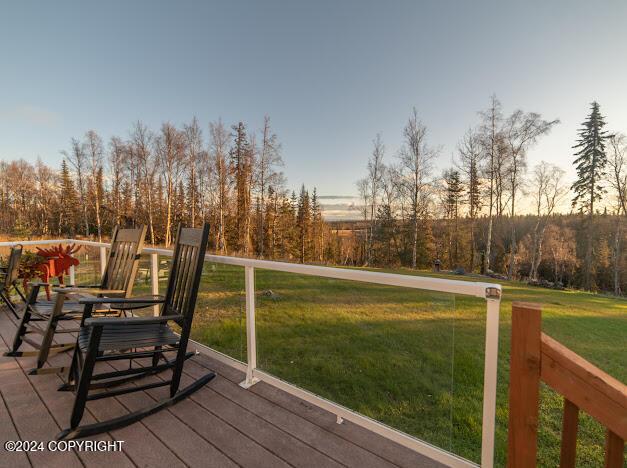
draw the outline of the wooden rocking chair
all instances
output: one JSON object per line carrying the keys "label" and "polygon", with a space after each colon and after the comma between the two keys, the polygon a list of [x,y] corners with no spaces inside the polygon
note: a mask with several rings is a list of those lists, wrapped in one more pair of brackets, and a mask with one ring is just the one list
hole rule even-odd
{"label": "wooden rocking chair", "polygon": [[[79,328],[56,329],[60,321],[80,320],[85,307],[77,301],[83,295],[96,295],[104,299],[130,297],[146,232],[146,226],[134,229],[114,229],[111,246],[106,268],[100,286],[71,286],[52,288],[57,294],[53,302],[37,301],[39,289],[47,283],[33,283],[25,305],[24,312],[14,338],[11,350],[5,353],[5,356],[19,357],[26,356],[37,356],[36,368],[31,370],[29,374],[58,373],[66,370],[62,367],[43,367],[49,356],[72,349],[75,345],[71,343],[52,344],[56,333],[77,333]],[[107,301],[96,312],[103,314],[112,313],[120,315],[122,307],[109,306]],[[34,347],[35,351],[20,351],[19,349],[24,342]],[[34,333],[41,335],[41,341],[36,341],[27,336]]]}
{"label": "wooden rocking chair", "polygon": [[[57,439],[71,439],[84,437],[120,428],[138,421],[147,416],[176,403],[198,390],[216,376],[211,371],[184,389],[178,390],[185,360],[196,353],[186,352],[203,265],[209,229],[207,224],[203,229],[179,228],[165,298],[146,297],[109,300],[113,304],[122,304],[128,307],[161,304],[160,315],[152,317],[91,317],[92,309],[108,300],[100,298],[84,298],[79,301],[85,305],[84,315],[67,381],[59,390],[76,392],[70,422],[70,427],[57,435]],[[169,386],[169,398],[154,403],[141,410],[111,420],[83,426],[79,426],[87,402],[163,386]],[[150,364],[120,370],[94,374],[95,363],[117,360],[133,360],[148,357]],[[110,388],[135,379],[159,373],[168,369],[172,369],[172,377],[168,380],[110,390]],[[175,333],[169,326],[169,322],[180,326],[180,334]],[[171,360],[165,357],[166,353],[175,353]]]}
{"label": "wooden rocking chair", "polygon": [[0,267],[0,298],[6,305],[15,317],[15,318],[19,320],[16,303],[15,305],[11,299],[11,291],[15,290],[24,302],[26,302],[26,298],[17,285],[20,258],[21,258],[23,247],[18,244],[12,248],[9,257],[8,262],[6,267]]}

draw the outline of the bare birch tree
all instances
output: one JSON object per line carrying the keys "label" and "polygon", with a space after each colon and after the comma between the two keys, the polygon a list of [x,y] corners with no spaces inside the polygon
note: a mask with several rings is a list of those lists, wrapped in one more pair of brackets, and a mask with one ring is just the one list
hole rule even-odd
{"label": "bare birch tree", "polygon": [[405,142],[399,154],[401,172],[405,191],[409,199],[410,209],[410,220],[412,224],[411,257],[411,267],[415,269],[417,265],[417,255],[420,221],[426,214],[428,189],[428,179],[431,173],[431,163],[438,151],[428,146],[426,140],[427,128],[418,118],[417,110],[414,108],[403,132]]}
{"label": "bare birch tree", "polygon": [[615,134],[610,137],[610,154],[608,159],[609,173],[609,185],[614,191],[616,199],[617,211],[617,219],[614,236],[613,255],[613,271],[614,293],[618,295],[622,294],[621,288],[622,254],[622,227],[623,219],[627,214],[627,137],[622,134]]}
{"label": "bare birch tree", "polygon": [[547,121],[542,119],[539,113],[526,113],[520,110],[516,110],[506,119],[504,135],[507,143],[509,162],[509,168],[508,172],[510,196],[510,245],[509,262],[507,275],[509,280],[513,278],[515,267],[516,233],[514,218],[516,213],[516,197],[521,185],[521,179],[526,168],[526,158],[527,150],[537,141],[539,137],[548,133],[554,125],[558,124],[560,120]]}
{"label": "bare birch tree", "polygon": [[39,217],[38,223],[42,228],[43,234],[48,234],[51,232],[48,220],[47,212],[51,195],[55,193],[56,189],[55,173],[38,158],[35,167],[35,186],[36,192],[35,202],[38,209],[34,215]]}
{"label": "bare birch tree", "polygon": [[154,215],[154,196],[153,192],[155,184],[155,176],[158,166],[158,159],[155,152],[152,150],[154,139],[152,132],[138,120],[135,124],[131,137],[132,148],[131,149],[132,154],[131,161],[136,160],[137,162],[138,179],[141,183],[137,184],[136,195],[136,208],[140,206],[139,199],[139,192],[143,193],[145,197],[149,231],[151,244],[154,246],[156,241]]}
{"label": "bare birch tree", "polygon": [[495,95],[492,95],[488,110],[480,112],[482,123],[480,128],[481,136],[481,142],[483,146],[487,163],[486,174],[489,181],[488,192],[488,223],[486,245],[483,263],[483,271],[487,273],[490,269],[493,237],[495,204],[497,207],[497,199],[499,175],[499,170],[500,153],[499,148],[501,137],[501,128],[502,119],[501,104]]}
{"label": "bare birch tree", "polygon": [[196,117],[193,117],[191,123],[184,125],[183,136],[185,140],[185,165],[188,177],[188,182],[189,214],[191,227],[195,227],[196,223],[197,211],[199,199],[198,184],[198,178],[197,174],[201,155],[203,150],[202,131]]}
{"label": "bare birch tree", "polygon": [[157,153],[165,183],[166,208],[165,219],[165,246],[168,247],[173,241],[173,211],[175,200],[175,191],[179,183],[184,167],[184,140],[180,131],[170,123],[167,122],[162,125],[160,134],[156,141]]}
{"label": "bare birch tree", "polygon": [[532,248],[531,265],[529,277],[532,281],[538,281],[538,271],[543,255],[543,244],[548,221],[554,213],[560,202],[568,192],[564,179],[565,172],[558,167],[544,161],[542,161],[534,167],[532,177],[532,194],[535,210],[536,218],[531,236],[532,238]]}
{"label": "bare birch tree", "polygon": [[379,134],[378,133],[373,141],[373,149],[368,162],[367,187],[370,202],[369,211],[370,220],[369,227],[366,231],[367,238],[366,247],[366,265],[372,261],[373,251],[373,242],[376,223],[377,204],[379,197],[379,193],[383,171],[383,159],[385,151],[385,147]]}
{"label": "bare birch tree", "polygon": [[85,141],[84,145],[88,160],[88,165],[90,173],[90,184],[92,191],[90,198],[93,203],[96,225],[96,232],[98,237],[98,241],[102,242],[102,218],[101,214],[102,192],[102,179],[104,148],[102,140],[98,134],[93,130],[89,130],[85,135]]}
{"label": "bare birch tree", "polygon": [[81,208],[83,213],[83,222],[85,230],[85,236],[89,237],[90,233],[89,228],[88,205],[87,198],[87,180],[86,182],[88,161],[83,146],[78,139],[73,138],[71,141],[71,152],[62,151],[62,153],[66,159],[74,169],[76,174],[76,183],[79,195]]}
{"label": "bare birch tree", "polygon": [[114,224],[118,225],[121,223],[122,211],[122,187],[124,176],[124,169],[127,152],[126,146],[120,138],[113,136],[109,142],[109,156],[108,160],[110,171],[110,193],[112,206],[112,210]]}
{"label": "bare birch tree", "polygon": [[229,192],[229,171],[227,159],[228,153],[228,133],[222,121],[219,120],[209,125],[210,138],[209,154],[214,168],[214,172],[217,204],[216,209],[216,216],[217,224],[215,240],[215,248],[217,252],[225,255],[227,252],[226,229],[226,215],[228,206]]}
{"label": "bare birch tree", "polygon": [[269,116],[265,116],[262,132],[262,139],[255,171],[256,185],[259,197],[259,201],[261,208],[259,218],[258,252],[260,257],[264,257],[265,233],[266,231],[264,210],[269,187],[273,187],[274,190],[280,189],[283,184],[283,174],[276,169],[283,166],[283,161],[280,153],[281,149],[277,135],[272,131]]}

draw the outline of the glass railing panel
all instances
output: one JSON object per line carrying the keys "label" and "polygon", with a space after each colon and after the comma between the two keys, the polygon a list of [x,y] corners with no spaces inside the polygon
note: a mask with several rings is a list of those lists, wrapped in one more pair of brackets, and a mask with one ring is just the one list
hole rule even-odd
{"label": "glass railing panel", "polygon": [[[96,247],[82,245],[77,253],[73,256],[78,259],[79,263],[75,268],[75,279],[77,285],[94,285],[102,283],[101,282],[100,249]],[[69,277],[64,277],[67,285],[69,282]]]}
{"label": "glass railing panel", "polygon": [[192,328],[191,338],[196,341],[242,362],[247,362],[246,341],[244,268],[240,267],[209,262],[205,262],[199,290]]}
{"label": "glass railing panel", "polygon": [[[245,296],[244,273],[244,267],[230,266],[205,261],[198,293],[191,334],[191,339],[223,353],[242,362],[246,362]],[[133,293],[133,296],[150,295],[152,290],[152,282],[149,255],[142,255]],[[158,255],[159,294],[165,295],[172,258],[171,256]],[[151,315],[154,311],[150,308],[137,312],[137,315]]]}
{"label": "glass railing panel", "polygon": [[460,295],[456,295],[456,306],[451,318],[453,322],[453,360],[452,367],[453,371],[452,408],[452,439],[449,451],[478,464],[481,460],[483,406],[486,311],[486,301],[482,299]]}
{"label": "glass railing panel", "polygon": [[[457,391],[464,391],[454,383],[458,372],[455,362],[455,330],[458,313],[453,295],[428,291],[292,274],[256,269],[256,308],[258,368],[293,384],[446,450],[456,452],[460,435],[456,427],[458,410]],[[468,443],[475,443],[471,436]]]}

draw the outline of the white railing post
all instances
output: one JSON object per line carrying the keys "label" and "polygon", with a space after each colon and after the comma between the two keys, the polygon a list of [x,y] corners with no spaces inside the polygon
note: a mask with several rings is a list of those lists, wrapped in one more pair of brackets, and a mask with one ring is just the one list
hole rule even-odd
{"label": "white railing post", "polygon": [[107,247],[101,245],[100,250],[100,273],[101,277],[104,276],[107,264]]}
{"label": "white railing post", "polygon": [[246,321],[247,343],[247,364],[246,379],[239,386],[248,389],[260,380],[253,375],[256,368],[256,338],[255,315],[255,291],[254,268],[250,266],[245,266],[245,282],[246,304]]}
{"label": "white railing post", "polygon": [[494,461],[494,448],[497,380],[498,358],[499,323],[500,299],[500,292],[493,288],[489,288],[486,292],[487,306],[485,346],[484,371],[484,385],[482,431],[482,440],[481,463],[481,468],[492,468]]}
{"label": "white railing post", "polygon": [[73,265],[71,265],[69,269],[69,271],[70,285],[74,286],[76,285],[75,266]]}
{"label": "white railing post", "polygon": [[[158,253],[150,253],[150,266],[151,288],[151,295],[159,295],[159,268]],[[153,316],[159,316],[159,305],[153,305]]]}

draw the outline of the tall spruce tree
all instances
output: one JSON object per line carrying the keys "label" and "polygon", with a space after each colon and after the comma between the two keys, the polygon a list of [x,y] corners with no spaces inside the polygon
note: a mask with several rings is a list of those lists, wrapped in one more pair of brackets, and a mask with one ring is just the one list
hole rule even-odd
{"label": "tall spruce tree", "polygon": [[69,238],[75,234],[76,222],[76,214],[79,210],[77,195],[72,177],[65,159],[62,160],[60,177],[59,216],[58,222],[60,235],[67,235]]}
{"label": "tall spruce tree", "polygon": [[303,184],[301,189],[300,196],[298,200],[297,219],[298,242],[300,262],[303,263],[310,259],[311,245],[311,232],[312,226],[310,197],[308,192]]}
{"label": "tall spruce tree", "polygon": [[449,243],[448,253],[449,261],[449,268],[457,267],[459,262],[459,224],[458,226],[460,206],[462,202],[462,197],[464,190],[462,185],[459,171],[451,169],[445,172],[444,176],[445,184],[445,203],[446,215],[449,221],[448,231]]}
{"label": "tall spruce tree", "polygon": [[587,214],[587,229],[583,287],[589,290],[593,288],[593,219],[595,202],[600,201],[605,191],[602,184],[605,174],[605,168],[607,164],[607,158],[605,150],[605,140],[610,136],[602,129],[606,124],[604,118],[600,112],[599,105],[596,101],[591,104],[591,112],[579,131],[579,139],[574,147],[575,151],[575,163],[577,171],[577,178],[571,188],[575,194],[572,203],[573,208],[578,207],[582,214]]}
{"label": "tall spruce tree", "polygon": [[311,232],[312,240],[312,256],[314,261],[321,261],[322,247],[321,239],[323,238],[322,225],[321,227],[322,216],[321,209],[318,200],[317,190],[315,186],[311,198],[311,212],[312,234]]}
{"label": "tall spruce tree", "polygon": [[230,243],[237,246],[237,250],[244,253],[248,253],[248,249],[250,245],[250,239],[247,227],[251,207],[250,178],[252,168],[251,161],[252,152],[251,145],[246,133],[246,128],[243,122],[239,122],[238,125],[232,126],[233,133],[232,134],[233,141],[230,153],[231,165],[231,172],[233,176],[235,184],[236,202],[235,225],[234,240]]}
{"label": "tall spruce tree", "polygon": [[469,270],[474,271],[476,264],[477,241],[475,232],[477,219],[482,207],[482,197],[483,185],[480,173],[480,165],[483,161],[483,156],[481,144],[481,135],[476,131],[472,130],[468,130],[460,142],[458,149],[465,188],[466,202],[468,203],[469,233],[470,249],[468,263]]}

